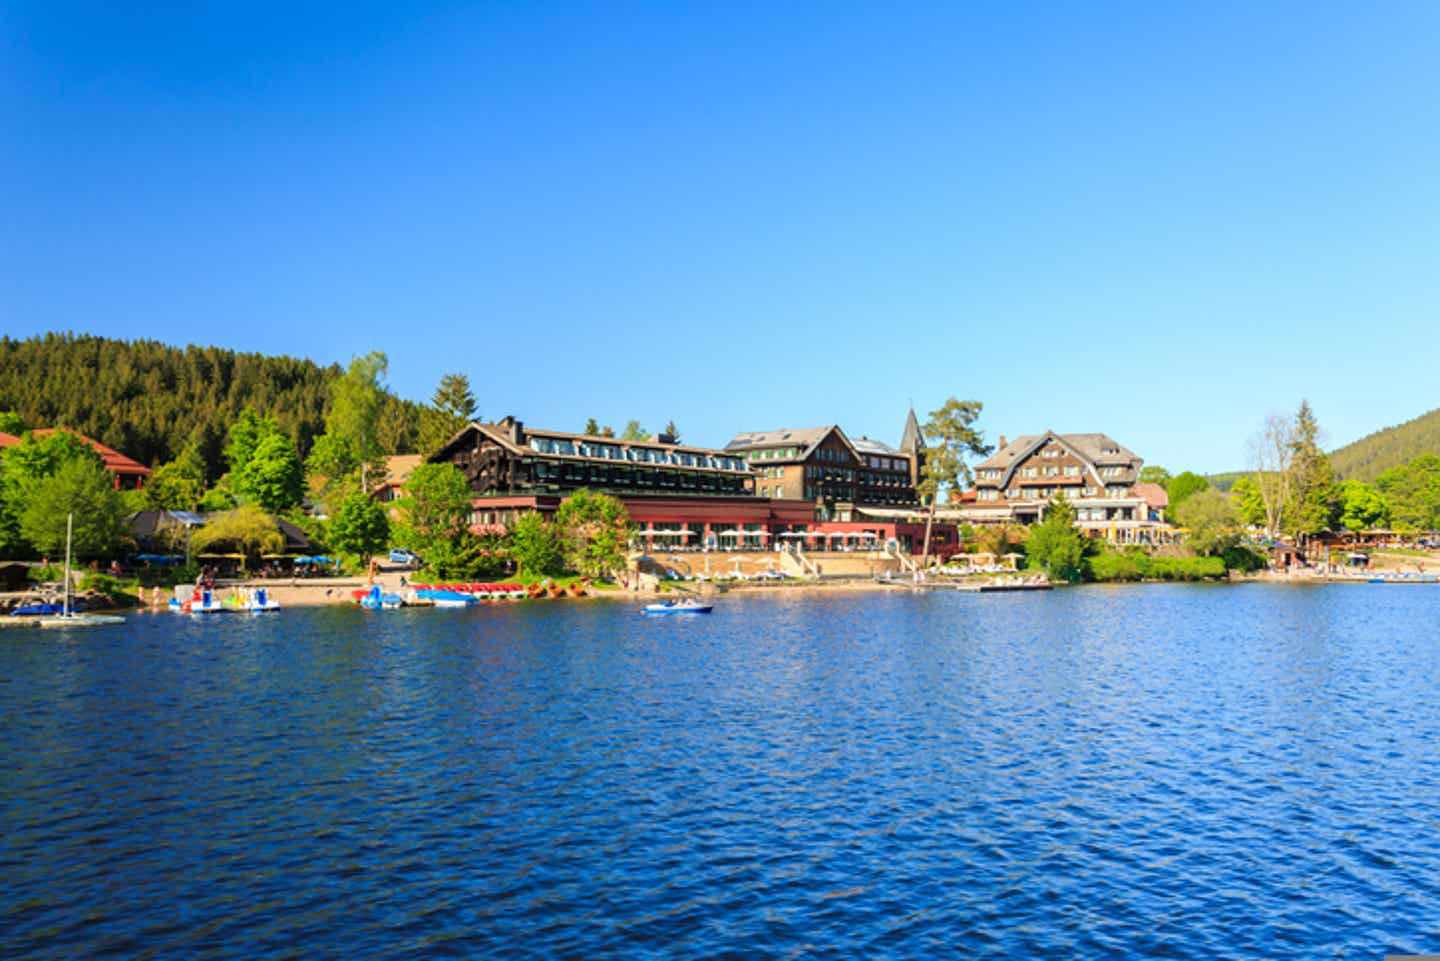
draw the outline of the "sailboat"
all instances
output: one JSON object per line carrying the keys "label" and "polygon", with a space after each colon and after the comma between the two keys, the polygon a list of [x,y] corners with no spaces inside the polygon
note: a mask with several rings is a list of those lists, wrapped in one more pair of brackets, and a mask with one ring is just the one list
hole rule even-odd
{"label": "sailboat", "polygon": [[73,529],[73,512],[67,516],[67,530],[66,555],[64,569],[64,599],[61,613],[37,618],[38,623],[41,628],[95,626],[119,624],[125,622],[122,616],[83,613],[75,612],[70,609],[70,579],[71,545]]}

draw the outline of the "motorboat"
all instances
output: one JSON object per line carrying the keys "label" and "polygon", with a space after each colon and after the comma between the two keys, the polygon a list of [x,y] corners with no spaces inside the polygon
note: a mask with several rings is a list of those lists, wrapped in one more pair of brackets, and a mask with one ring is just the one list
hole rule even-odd
{"label": "motorboat", "polygon": [[439,608],[460,608],[479,604],[478,599],[471,595],[451,590],[428,588],[430,589],[416,589],[414,593],[417,600],[422,603],[428,603]]}
{"label": "motorboat", "polygon": [[667,601],[646,605],[643,609],[643,613],[650,615],[685,614],[709,614],[713,609],[713,605],[704,603],[694,599],[687,599],[679,601]]}

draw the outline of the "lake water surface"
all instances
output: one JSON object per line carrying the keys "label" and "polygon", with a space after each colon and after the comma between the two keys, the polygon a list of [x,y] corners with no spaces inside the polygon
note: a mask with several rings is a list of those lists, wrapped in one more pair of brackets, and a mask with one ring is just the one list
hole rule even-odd
{"label": "lake water surface", "polygon": [[135,615],[122,627],[71,634],[0,632],[0,957],[13,958],[1175,957],[1367,958],[1440,949],[1440,589],[1423,586],[1253,586],[1097,587],[1024,595],[860,594],[723,599],[712,617],[644,619],[627,603],[532,603],[465,611],[290,610],[270,617]]}

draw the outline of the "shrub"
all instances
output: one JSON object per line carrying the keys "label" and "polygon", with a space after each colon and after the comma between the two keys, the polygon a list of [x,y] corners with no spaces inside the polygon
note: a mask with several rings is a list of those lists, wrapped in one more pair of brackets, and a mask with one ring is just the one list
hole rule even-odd
{"label": "shrub", "polygon": [[1107,551],[1089,559],[1089,573],[1092,580],[1099,582],[1126,581],[1139,581],[1148,575],[1150,560],[1144,553]]}

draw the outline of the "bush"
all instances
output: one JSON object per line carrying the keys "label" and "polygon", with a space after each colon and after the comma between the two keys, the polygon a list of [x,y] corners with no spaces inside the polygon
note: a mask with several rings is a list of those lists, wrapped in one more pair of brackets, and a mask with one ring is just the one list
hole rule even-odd
{"label": "bush", "polygon": [[92,572],[83,575],[79,583],[79,590],[83,592],[95,592],[112,599],[119,598],[125,594],[120,580],[108,574]]}
{"label": "bush", "polygon": [[1139,552],[1107,552],[1089,558],[1089,578],[1097,582],[1138,581],[1148,576],[1150,558]]}
{"label": "bush", "polygon": [[1238,544],[1234,544],[1224,550],[1220,557],[1226,569],[1246,573],[1265,569],[1268,565],[1268,560],[1264,555],[1249,547]]}
{"label": "bush", "polygon": [[1122,552],[1108,550],[1089,559],[1088,569],[1090,578],[1096,582],[1137,581],[1148,579],[1174,581],[1192,581],[1225,577],[1226,563],[1219,557],[1189,557],[1153,556],[1135,548]]}
{"label": "bush", "polygon": [[30,568],[28,572],[29,580],[36,583],[47,583],[58,582],[63,578],[64,570],[62,565],[54,564],[47,564]]}
{"label": "bush", "polygon": [[1150,577],[1163,580],[1190,581],[1225,577],[1226,573],[1225,563],[1218,557],[1158,557],[1151,559]]}

